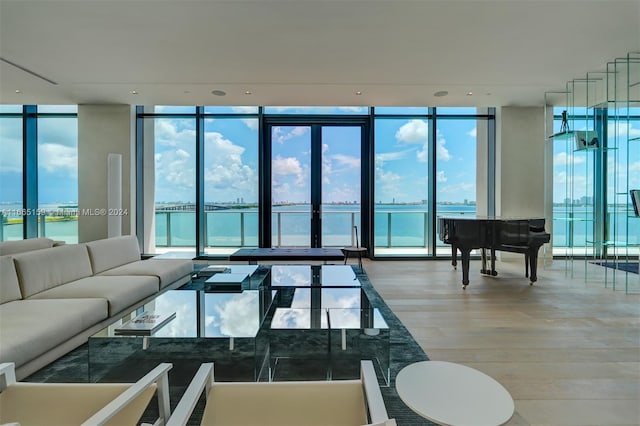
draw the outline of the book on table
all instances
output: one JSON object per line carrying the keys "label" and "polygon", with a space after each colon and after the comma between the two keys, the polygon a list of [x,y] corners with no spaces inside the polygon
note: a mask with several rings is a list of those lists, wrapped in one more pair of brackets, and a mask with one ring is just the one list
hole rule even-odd
{"label": "book on table", "polygon": [[208,265],[200,270],[197,274],[201,277],[208,277],[212,276],[217,273],[222,273],[229,272],[230,270],[229,266],[225,265]]}
{"label": "book on table", "polygon": [[145,312],[128,321],[121,326],[115,329],[115,335],[133,335],[150,336],[176,317],[176,313],[157,313],[153,311]]}
{"label": "book on table", "polygon": [[242,283],[249,278],[249,274],[245,273],[218,273],[210,277],[205,282],[211,289],[216,290],[233,290],[240,291],[242,288]]}

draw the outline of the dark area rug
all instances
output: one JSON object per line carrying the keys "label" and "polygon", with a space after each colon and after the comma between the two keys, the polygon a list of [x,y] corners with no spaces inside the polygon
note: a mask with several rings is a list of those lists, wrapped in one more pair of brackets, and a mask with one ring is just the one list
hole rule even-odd
{"label": "dark area rug", "polygon": [[593,262],[591,263],[605,267],[619,270],[632,273],[639,274],[639,262],[614,262],[608,261],[606,262]]}
{"label": "dark area rug", "polygon": [[[380,310],[390,329],[390,386],[382,385],[381,390],[390,419],[394,417],[399,425],[416,426],[433,424],[414,413],[400,400],[395,389],[395,377],[402,368],[411,363],[427,360],[427,356],[405,327],[387,305],[372,285],[366,274],[354,269],[371,304]],[[160,362],[173,362],[174,366],[169,375],[171,408],[174,409],[200,364],[207,360],[197,356],[199,351],[184,351],[178,356],[173,355],[171,360],[163,359],[161,350],[154,354],[145,356],[133,355],[125,360],[122,367],[105,374],[99,373],[100,381],[108,382],[125,381],[133,381],[142,376]],[[90,372],[88,364],[89,347],[86,343],[28,377],[23,381],[40,382],[84,382],[95,381],[96,371]],[[237,366],[237,377],[230,377],[236,374],[232,368],[225,378],[218,376],[218,368],[216,368],[216,378],[223,380],[251,380],[247,376],[244,366],[252,361],[238,359],[229,363],[230,367]],[[141,421],[153,422],[158,414],[154,399]],[[204,401],[202,397],[188,425],[198,425],[201,418]],[[318,377],[317,366],[310,362],[307,370],[297,373],[309,376],[308,380]],[[188,288],[194,284],[186,284]]]}

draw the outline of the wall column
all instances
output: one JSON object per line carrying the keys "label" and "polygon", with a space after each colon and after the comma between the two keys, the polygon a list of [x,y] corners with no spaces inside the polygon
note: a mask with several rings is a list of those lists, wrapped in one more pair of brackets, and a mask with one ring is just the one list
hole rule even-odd
{"label": "wall column", "polygon": [[[544,122],[545,116],[543,107],[503,107],[497,110],[496,185],[496,215],[504,217],[545,217],[545,147]],[[497,252],[501,260],[522,260],[522,255],[504,252]],[[546,231],[550,233],[552,225],[551,218],[546,217]]]}
{"label": "wall column", "polygon": [[[122,235],[129,235],[132,231],[131,221],[134,213],[132,200],[135,190],[135,182],[132,182],[132,148],[133,144],[132,137],[135,130],[131,105],[78,105],[78,198],[79,217],[78,226],[78,241],[83,242],[107,238],[107,213],[122,214]],[[108,212],[107,199],[107,157],[109,153],[122,154],[122,212]]]}

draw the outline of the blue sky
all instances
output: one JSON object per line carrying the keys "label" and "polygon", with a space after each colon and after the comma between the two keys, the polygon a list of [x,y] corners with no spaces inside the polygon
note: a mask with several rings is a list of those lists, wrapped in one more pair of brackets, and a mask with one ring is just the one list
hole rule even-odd
{"label": "blue sky", "polygon": [[[211,202],[256,202],[258,185],[257,118],[216,118],[205,121],[205,199]],[[376,202],[418,202],[427,198],[427,152],[428,128],[427,121],[422,119],[386,118],[375,121],[375,174]],[[41,204],[77,203],[77,121],[72,118],[41,118],[39,122],[39,199]],[[156,144],[156,201],[195,201],[195,119],[155,119],[154,128]],[[476,123],[474,119],[452,120],[439,119],[436,154],[437,160],[437,194],[439,202],[475,201],[475,161]],[[322,175],[324,202],[359,202],[360,145],[358,129],[353,127],[324,127]],[[273,128],[273,197],[276,202],[308,200],[309,186],[310,133],[308,126]],[[20,118],[3,118],[0,122],[0,202],[21,201],[22,134]],[[566,196],[568,187],[573,187],[572,198],[577,199],[592,191],[588,183],[589,158],[587,153],[576,153],[563,142],[554,142],[554,202],[562,202]],[[640,137],[640,124],[610,123],[609,135]],[[256,107],[206,107],[207,112],[256,113]],[[640,161],[630,163],[629,183],[631,187],[640,187]],[[364,107],[329,109],[333,113],[364,112]],[[626,160],[626,151],[619,151],[608,158],[610,162]],[[626,174],[610,180],[611,186],[616,180],[619,188],[627,178]],[[175,107],[156,107],[156,111],[177,112]],[[587,129],[586,124],[574,123],[575,130]],[[268,112],[277,113],[284,109],[270,107]],[[308,113],[310,109],[297,109],[297,113]],[[413,114],[424,110],[406,109]]]}
{"label": "blue sky", "polygon": [[[205,121],[205,197],[207,201],[226,202],[256,202],[258,184],[257,119],[219,118]],[[427,198],[427,153],[428,127],[426,119],[393,119],[376,120],[376,158],[375,171],[376,199],[385,202],[418,202]],[[156,170],[164,171],[156,175],[156,202],[194,201],[195,197],[195,121],[191,119],[157,119],[155,125],[156,147]],[[476,134],[475,119],[464,120],[438,121],[441,128],[437,136],[437,154],[438,162],[437,185],[439,197],[442,201],[458,202],[475,200],[475,152]],[[310,199],[310,126],[273,127],[272,172],[273,202],[304,202]],[[360,171],[361,163],[359,127],[326,127],[322,132],[323,144],[322,177],[324,202],[360,202]]]}

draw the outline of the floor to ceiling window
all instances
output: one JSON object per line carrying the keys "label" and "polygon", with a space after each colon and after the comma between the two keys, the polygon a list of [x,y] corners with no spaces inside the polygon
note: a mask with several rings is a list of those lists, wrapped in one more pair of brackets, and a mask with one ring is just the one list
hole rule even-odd
{"label": "floor to ceiling window", "polygon": [[38,106],[38,131],[37,135],[38,155],[38,236],[74,243],[78,243],[78,219],[77,215],[78,193],[78,148],[77,105],[67,106]]}
{"label": "floor to ceiling window", "polygon": [[155,243],[157,248],[169,247],[194,250],[196,242],[196,208],[196,130],[195,107],[177,107],[155,106],[154,111],[157,115],[153,117],[153,130],[144,136],[153,136],[154,157],[154,197],[155,213],[154,217]]}
{"label": "floor to ceiling window", "polygon": [[[78,243],[78,168],[77,105],[60,106],[44,105],[37,106],[3,105],[0,109],[0,148],[2,152],[0,159],[0,202],[2,206],[0,240],[13,240],[40,236],[71,243]],[[25,174],[25,167],[31,171]],[[33,153],[25,156],[25,152]]]}
{"label": "floor to ceiling window", "polygon": [[374,249],[376,255],[427,255],[430,251],[430,233],[428,229],[428,215],[430,210],[429,195],[429,129],[430,117],[426,108],[375,108],[375,125],[374,206]]}
{"label": "floor to ceiling window", "polygon": [[[450,255],[450,248],[437,239],[437,217],[462,214],[472,215],[477,213],[478,184],[476,167],[479,149],[487,150],[493,142],[489,136],[489,121],[495,119],[493,110],[470,108],[375,108],[375,116],[374,237],[375,256],[419,256]],[[488,203],[483,199],[485,211]]]}
{"label": "floor to ceiling window", "polygon": [[[493,119],[493,114],[471,108],[373,107],[174,107],[164,106],[146,110],[142,115],[146,121],[144,139],[153,141],[155,244],[152,251],[197,250],[200,255],[225,256],[241,247],[338,247],[365,243],[375,257],[395,256],[424,257],[449,254],[437,240],[436,223],[439,214],[473,214],[476,210],[476,163],[479,146],[478,121]],[[486,125],[481,130],[486,147]],[[357,226],[359,233],[356,242],[354,230]]]}
{"label": "floor to ceiling window", "polygon": [[[480,125],[482,119],[477,117],[478,111],[474,108],[436,108],[437,118],[435,141],[435,152],[436,172],[435,176],[436,196],[436,216],[467,215],[473,215],[477,213],[478,200],[477,181],[477,157],[480,141],[487,138],[486,131],[486,126]],[[449,255],[451,248],[436,238],[436,244],[439,254]]]}
{"label": "floor to ceiling window", "polygon": [[[249,246],[258,247],[258,130],[257,107],[235,108],[205,107],[204,147],[204,190],[205,236],[204,247],[206,255],[228,254],[230,250]],[[237,114],[252,114],[243,118]]]}

